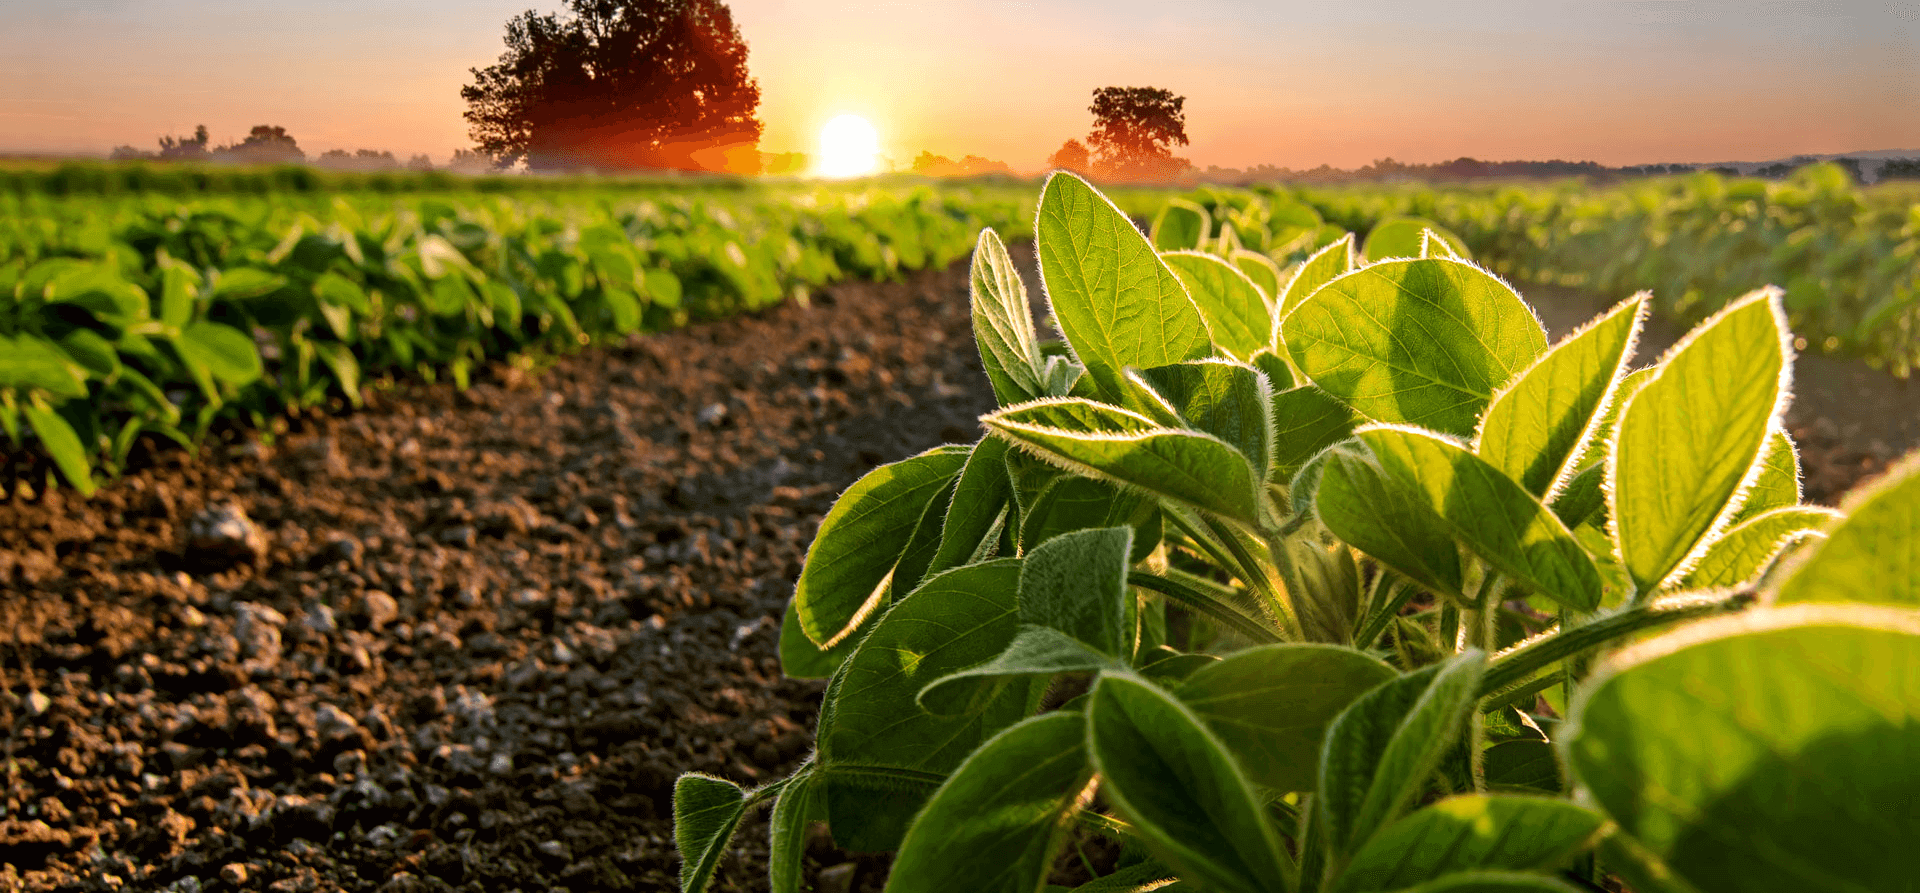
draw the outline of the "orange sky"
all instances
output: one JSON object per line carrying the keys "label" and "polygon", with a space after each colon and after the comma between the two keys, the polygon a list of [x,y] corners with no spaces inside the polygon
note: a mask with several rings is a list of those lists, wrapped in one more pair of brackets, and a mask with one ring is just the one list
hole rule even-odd
{"label": "orange sky", "polygon": [[[880,130],[883,152],[902,164],[923,149],[954,157],[975,153],[1033,170],[1066,138],[1086,135],[1090,92],[1101,85],[1160,85],[1187,97],[1190,158],[1198,165],[1359,166],[1382,156],[1412,162],[1458,157],[1591,159],[1611,164],[1768,159],[1806,152],[1920,148],[1920,2],[1732,2],[1728,0],[1545,0],[1439,4],[1382,0],[1267,4],[1249,0],[1010,2],[733,0],[763,95],[766,151],[812,151],[819,127],[837,113],[863,114]],[[94,152],[208,124],[216,141],[235,141],[254,123],[285,125],[312,155],[330,148],[376,148],[443,158],[466,143],[458,93],[468,70],[498,56],[502,23],[530,0],[89,0],[10,0],[0,8],[0,151]]]}

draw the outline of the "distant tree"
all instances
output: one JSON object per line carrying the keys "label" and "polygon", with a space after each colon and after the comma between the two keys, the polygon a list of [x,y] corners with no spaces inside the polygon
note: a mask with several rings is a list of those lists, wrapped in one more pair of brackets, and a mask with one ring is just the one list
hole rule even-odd
{"label": "distant tree", "polygon": [[133,161],[152,160],[157,158],[155,153],[142,150],[130,145],[123,145],[113,149],[108,158],[113,161]]}
{"label": "distant tree", "polygon": [[748,49],[722,0],[566,0],[566,16],[527,11],[506,23],[506,50],[495,65],[471,71],[474,81],[461,89],[471,134],[479,149],[502,167],[523,161],[536,170],[575,167],[711,170],[757,167],[759,87],[747,70]]}
{"label": "distant tree", "polygon": [[209,134],[205,125],[198,125],[192,137],[162,136],[159,140],[160,150],[158,156],[161,160],[174,161],[202,161],[210,159]]}
{"label": "distant tree", "polygon": [[476,150],[470,149],[456,149],[448,163],[447,169],[461,174],[480,174],[495,169],[495,163],[490,157]]}
{"label": "distant tree", "polygon": [[415,154],[410,157],[405,167],[410,171],[419,172],[432,172],[435,168],[429,156],[425,154]]}
{"label": "distant tree", "polygon": [[1887,160],[1880,169],[1879,176],[1880,180],[1893,179],[1920,179],[1920,158],[1901,158]]}
{"label": "distant tree", "polygon": [[216,149],[214,154],[220,159],[246,164],[288,164],[303,162],[306,156],[284,127],[261,125],[252,128],[248,135],[241,143]]}
{"label": "distant tree", "polygon": [[1188,162],[1172,155],[1171,146],[1189,144],[1184,125],[1184,98],[1164,89],[1148,87],[1105,87],[1094,90],[1091,110],[1096,122],[1087,142],[1092,151],[1094,171],[1103,176],[1122,179],[1151,179],[1171,176],[1187,168]]}
{"label": "distant tree", "polygon": [[1090,171],[1090,154],[1086,146],[1077,139],[1069,139],[1047,159],[1047,165],[1050,169],[1065,170],[1084,175]]}

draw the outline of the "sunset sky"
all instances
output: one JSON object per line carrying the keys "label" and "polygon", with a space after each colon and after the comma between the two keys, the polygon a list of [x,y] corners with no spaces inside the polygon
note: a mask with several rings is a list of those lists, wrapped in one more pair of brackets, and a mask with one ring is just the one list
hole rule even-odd
{"label": "sunset sky", "polygon": [[[1186,96],[1190,145],[1180,152],[1198,165],[1358,166],[1380,157],[1425,163],[1459,157],[1589,159],[1609,164],[1770,159],[1804,153],[1920,148],[1920,3],[1855,0],[1581,0],[1254,2],[1250,0],[1066,0],[1044,3],[967,0],[817,2],[736,0],[730,4],[751,50],[749,66],[763,89],[764,151],[811,151],[824,122],[846,112],[874,122],[885,154],[902,164],[923,149],[955,157],[975,153],[1033,171],[1065,138],[1086,136],[1090,91],[1104,85],[1152,85]],[[311,156],[331,148],[372,148],[443,159],[467,143],[458,88],[499,55],[504,22],[531,0],[6,0],[0,7],[0,152],[103,153],[122,143],[151,149],[157,136],[207,124],[216,143],[237,141],[254,124],[285,125]]]}

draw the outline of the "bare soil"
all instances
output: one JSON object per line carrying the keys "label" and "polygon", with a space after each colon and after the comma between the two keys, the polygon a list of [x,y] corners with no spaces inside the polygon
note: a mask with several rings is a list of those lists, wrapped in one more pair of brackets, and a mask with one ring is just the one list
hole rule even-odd
{"label": "bare soil", "polygon": [[[839,285],[813,302],[568,356],[536,376],[494,366],[467,392],[415,383],[382,393],[366,411],[312,421],[268,447],[251,440],[211,448],[198,462],[169,453],[88,501],[64,492],[0,503],[0,773],[0,890],[668,890],[676,884],[670,813],[672,779],[694,769],[752,784],[780,778],[807,756],[821,685],[780,678],[776,626],[813,532],[836,494],[868,469],[943,442],[972,441],[992,400],[971,344],[964,264],[897,283]],[[1916,394],[1907,384],[1806,363],[1791,426],[1803,447],[1811,499],[1827,501],[1916,442]],[[817,890],[877,889],[885,860],[841,852],[819,837],[808,848]],[[765,817],[749,819],[721,873],[722,889],[764,889]],[[1585,297],[1535,291],[1549,310]]]}

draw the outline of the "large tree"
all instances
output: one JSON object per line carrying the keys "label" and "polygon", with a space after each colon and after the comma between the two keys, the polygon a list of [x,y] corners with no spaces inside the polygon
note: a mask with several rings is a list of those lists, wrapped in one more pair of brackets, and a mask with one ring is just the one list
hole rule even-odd
{"label": "large tree", "polygon": [[1172,176],[1188,167],[1187,160],[1172,156],[1171,146],[1189,144],[1184,127],[1184,98],[1164,89],[1149,87],[1105,87],[1094,90],[1090,111],[1095,117],[1094,128],[1088,139],[1095,170],[1101,176],[1120,179],[1151,179]]}
{"label": "large tree", "polygon": [[507,22],[506,50],[495,65],[472,71],[474,82],[462,88],[471,135],[479,149],[503,167],[522,161],[536,169],[587,167],[618,169],[751,170],[757,161],[759,87],[747,70],[747,48],[725,3],[718,0],[566,0],[566,14],[524,13]]}

